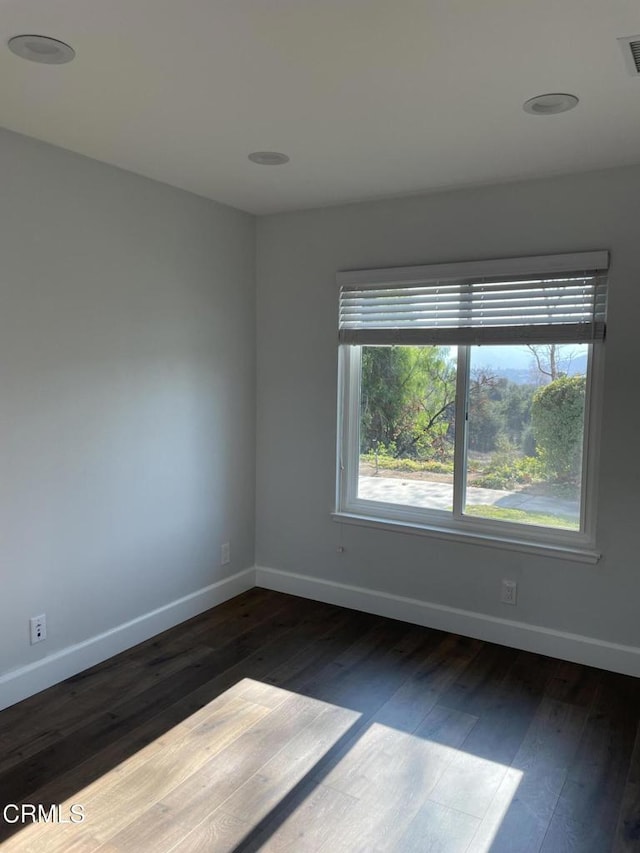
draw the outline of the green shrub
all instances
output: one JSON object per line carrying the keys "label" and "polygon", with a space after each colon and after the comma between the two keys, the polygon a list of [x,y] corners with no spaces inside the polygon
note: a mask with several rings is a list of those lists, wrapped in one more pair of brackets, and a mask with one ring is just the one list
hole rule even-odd
{"label": "green shrub", "polygon": [[447,474],[453,473],[453,462],[442,462],[435,460],[426,460],[398,459],[384,453],[369,452],[360,455],[360,461],[377,467],[382,470],[391,470],[403,472],[425,472]]}
{"label": "green shrub", "polygon": [[580,475],[582,448],[585,396],[585,376],[562,376],[535,392],[532,405],[532,426],[538,453],[548,475],[560,482],[569,483],[576,483]]}
{"label": "green shrub", "polygon": [[474,485],[484,488],[503,489],[510,489],[522,485],[529,485],[543,479],[544,471],[542,463],[538,458],[530,457],[523,457],[504,462],[497,456],[486,470],[483,476],[474,481]]}

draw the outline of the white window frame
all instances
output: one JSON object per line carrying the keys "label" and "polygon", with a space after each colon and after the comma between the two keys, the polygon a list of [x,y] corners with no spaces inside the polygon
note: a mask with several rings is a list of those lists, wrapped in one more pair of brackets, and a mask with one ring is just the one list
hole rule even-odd
{"label": "white window frame", "polygon": [[[581,513],[579,532],[465,515],[466,461],[468,438],[467,404],[471,344],[458,345],[454,463],[453,512],[357,498],[360,451],[360,387],[362,346],[358,344],[340,344],[339,349],[337,470],[335,520],[342,522],[489,545],[595,563],[600,555],[595,547],[598,456],[604,349],[603,340],[593,340],[589,345],[587,368],[580,509]],[[486,274],[487,265],[510,264],[509,273],[537,271],[532,262],[547,259],[516,259],[506,262],[481,262],[476,265],[468,264],[386,270],[349,272],[338,276],[338,282],[369,281],[378,274],[380,280],[406,280],[419,274],[427,278],[433,269],[447,269],[451,275]],[[582,256],[563,256],[569,266]],[[472,266],[481,271],[473,274]]]}

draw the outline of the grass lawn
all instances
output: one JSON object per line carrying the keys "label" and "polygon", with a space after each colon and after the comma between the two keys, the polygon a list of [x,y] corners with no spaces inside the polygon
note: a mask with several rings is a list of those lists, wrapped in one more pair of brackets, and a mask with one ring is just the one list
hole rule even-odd
{"label": "grass lawn", "polygon": [[579,522],[567,516],[553,515],[516,509],[499,507],[488,505],[479,505],[475,506],[466,506],[465,514],[478,517],[551,527],[573,530],[579,530]]}

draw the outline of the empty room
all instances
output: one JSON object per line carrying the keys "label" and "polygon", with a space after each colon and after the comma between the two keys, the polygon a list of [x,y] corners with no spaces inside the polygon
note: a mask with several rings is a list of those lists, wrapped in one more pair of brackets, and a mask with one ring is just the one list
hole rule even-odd
{"label": "empty room", "polygon": [[630,0],[232,0],[2,0],[0,14],[0,849],[4,853],[382,853],[640,853],[640,635],[638,331],[640,327],[640,6]]}

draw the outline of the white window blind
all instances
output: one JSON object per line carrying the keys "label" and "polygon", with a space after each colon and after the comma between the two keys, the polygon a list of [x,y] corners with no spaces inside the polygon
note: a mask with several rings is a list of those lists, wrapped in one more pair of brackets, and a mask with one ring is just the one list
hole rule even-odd
{"label": "white window blind", "polygon": [[340,289],[339,336],[340,343],[365,345],[402,344],[488,344],[519,342],[585,342],[604,338],[606,318],[608,253],[603,251],[575,254],[433,266],[347,272],[338,274]]}

